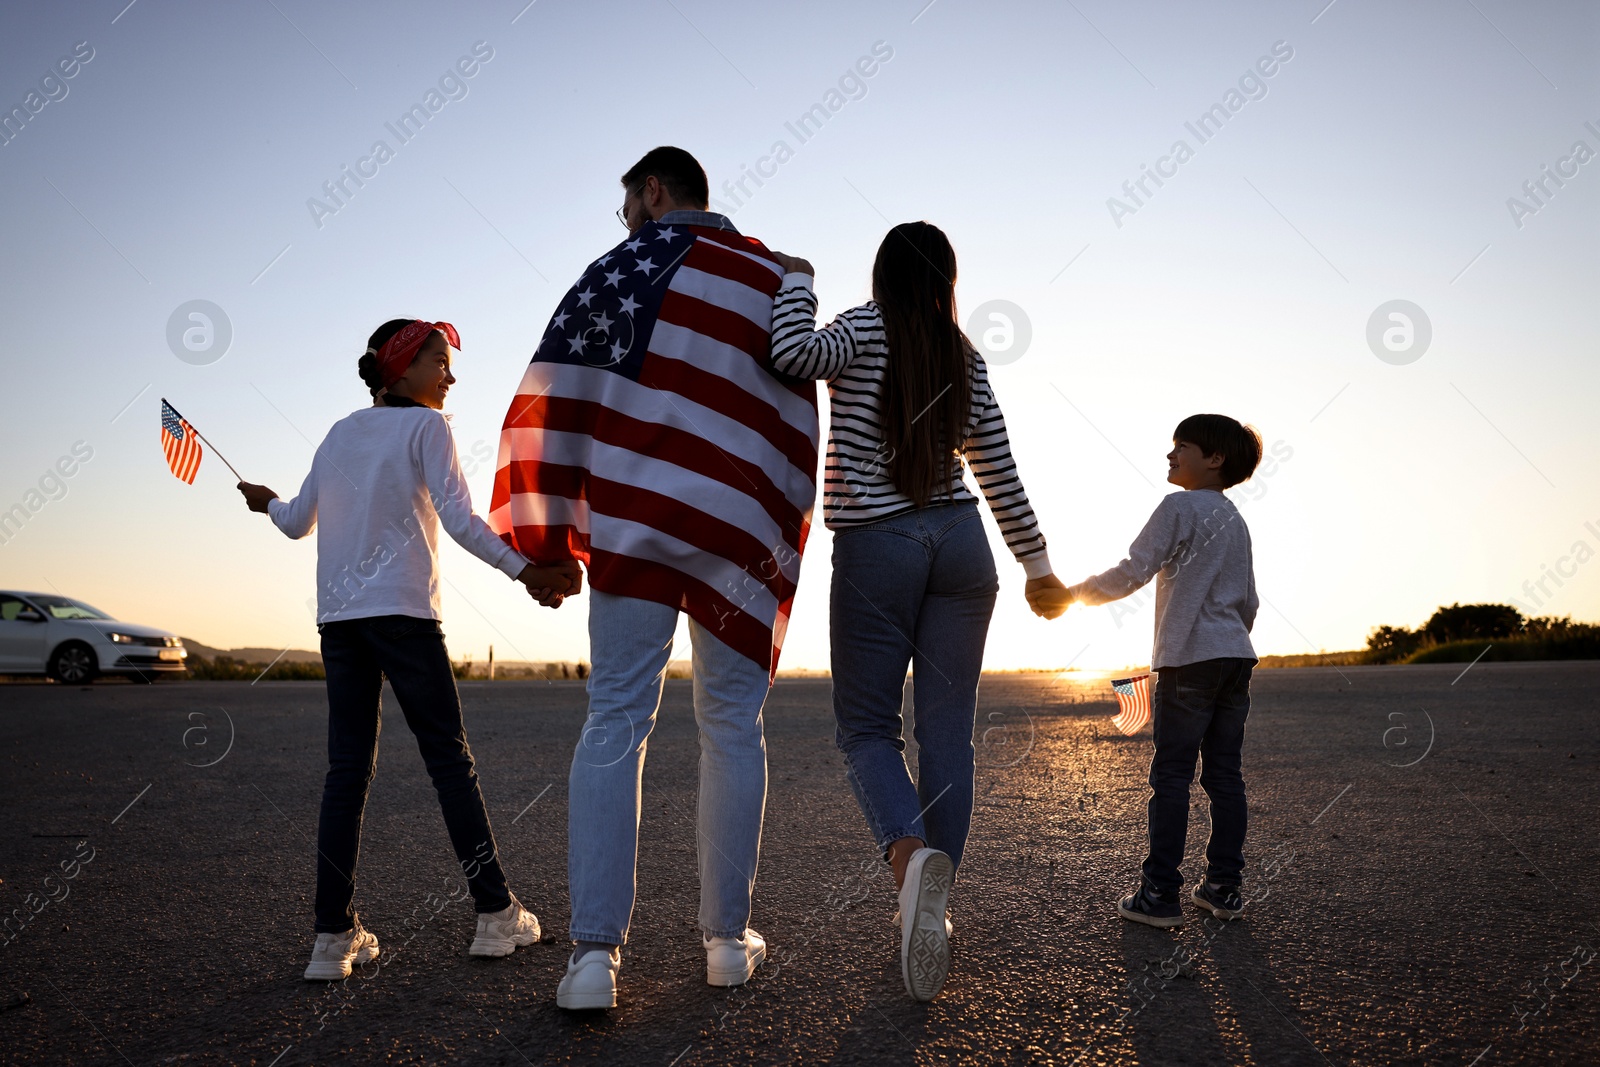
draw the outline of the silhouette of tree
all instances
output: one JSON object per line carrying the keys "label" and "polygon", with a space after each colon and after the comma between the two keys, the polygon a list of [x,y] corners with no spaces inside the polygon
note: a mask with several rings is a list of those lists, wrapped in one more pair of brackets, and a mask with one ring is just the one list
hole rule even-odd
{"label": "silhouette of tree", "polygon": [[1367,639],[1368,657],[1369,661],[1377,663],[1391,662],[1403,659],[1419,649],[1423,642],[1422,634],[1407,628],[1384,625],[1374,629]]}
{"label": "silhouette of tree", "polygon": [[1462,605],[1458,603],[1437,610],[1421,629],[1422,636],[1432,644],[1444,644],[1457,641],[1515,637],[1523,632],[1524,618],[1517,609],[1508,605],[1494,604],[1478,604]]}

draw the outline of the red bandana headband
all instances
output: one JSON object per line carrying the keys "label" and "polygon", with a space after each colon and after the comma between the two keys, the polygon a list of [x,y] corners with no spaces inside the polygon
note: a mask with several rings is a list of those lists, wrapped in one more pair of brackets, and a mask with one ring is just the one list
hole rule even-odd
{"label": "red bandana headband", "polygon": [[459,336],[454,326],[446,322],[429,322],[415,319],[395,334],[374,353],[384,388],[391,386],[404,374],[427,339],[436,330],[442,332],[450,345],[459,350],[460,346]]}

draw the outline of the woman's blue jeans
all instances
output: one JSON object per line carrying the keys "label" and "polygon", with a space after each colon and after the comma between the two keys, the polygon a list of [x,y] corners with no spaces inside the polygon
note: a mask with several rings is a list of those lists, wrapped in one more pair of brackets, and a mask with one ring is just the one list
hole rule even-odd
{"label": "woman's blue jeans", "polygon": [[[975,501],[908,511],[871,524],[834,531],[830,623],[831,657],[837,744],[845,756],[848,779],[876,841],[885,854],[894,841],[913,836],[946,853],[959,865],[970,827],[974,796],[974,717],[985,640],[998,589],[994,561]],[[904,758],[905,744],[901,712],[908,665],[913,675],[913,733],[918,745],[918,776],[914,784]]]}

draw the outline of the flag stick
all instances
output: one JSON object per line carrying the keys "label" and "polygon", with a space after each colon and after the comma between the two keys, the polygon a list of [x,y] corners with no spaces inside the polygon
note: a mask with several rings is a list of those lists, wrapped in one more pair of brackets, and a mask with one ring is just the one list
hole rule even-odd
{"label": "flag stick", "polygon": [[[217,447],[208,440],[192,423],[189,423],[190,428],[193,429],[197,437],[208,445],[222,462],[226,465],[239,481],[245,481],[225,458]],[[166,398],[162,397],[162,402],[168,405],[181,420],[188,423],[188,420],[179,413],[176,408],[172,406]]]}

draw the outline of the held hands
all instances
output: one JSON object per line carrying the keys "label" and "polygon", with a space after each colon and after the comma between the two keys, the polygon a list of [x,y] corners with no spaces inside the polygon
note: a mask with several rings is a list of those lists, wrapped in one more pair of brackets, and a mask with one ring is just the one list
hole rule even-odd
{"label": "held hands", "polygon": [[264,486],[241,481],[236,485],[245,499],[249,510],[253,512],[268,513],[268,503],[279,496],[275,492]]}
{"label": "held hands", "polygon": [[558,609],[566,596],[578,595],[582,588],[582,572],[577,560],[568,559],[548,566],[526,565],[515,579],[525,585],[530,596],[542,606]]}
{"label": "held hands", "polygon": [[786,273],[800,273],[815,276],[814,268],[810,262],[802,258],[791,256],[774,250],[772,253]]}
{"label": "held hands", "polygon": [[1026,582],[1024,590],[1029,606],[1037,616],[1047,619],[1055,619],[1065,612],[1075,599],[1070,589],[1052,573]]}

